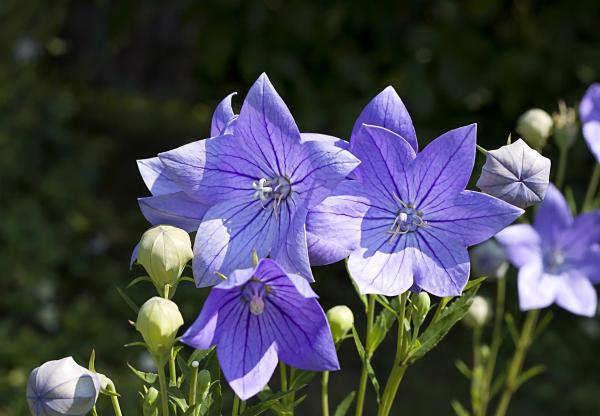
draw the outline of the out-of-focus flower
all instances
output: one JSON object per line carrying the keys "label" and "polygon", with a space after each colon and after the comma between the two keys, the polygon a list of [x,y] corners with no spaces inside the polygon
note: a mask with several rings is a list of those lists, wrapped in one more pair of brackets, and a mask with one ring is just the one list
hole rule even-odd
{"label": "out-of-focus flower", "polygon": [[527,110],[518,120],[516,130],[519,135],[532,146],[539,149],[543,148],[552,131],[553,125],[552,117],[545,111],[538,108]]}
{"label": "out-of-focus flower", "polygon": [[494,240],[490,239],[475,247],[471,252],[471,260],[473,268],[476,274],[480,276],[486,276],[492,278],[504,278],[504,277],[509,265],[504,249]]}
{"label": "out-of-focus flower", "polygon": [[580,104],[579,110],[579,114],[582,125],[582,132],[589,148],[599,163],[600,163],[600,83],[593,83],[587,90]]}
{"label": "out-of-focus flower", "polygon": [[565,102],[561,100],[559,103],[559,111],[552,114],[554,125],[554,138],[555,142],[559,148],[566,149],[570,148],[574,143],[578,133],[577,115],[575,109],[567,106]]}
{"label": "out-of-focus flower", "polygon": [[27,399],[31,413],[35,416],[59,416],[63,415],[74,416],[82,416],[88,414],[96,402],[100,389],[100,382],[96,374],[80,366],[70,356],[59,360],[48,361],[31,372],[27,387]]}
{"label": "out-of-focus flower", "polygon": [[159,297],[153,297],[143,304],[138,313],[136,324],[136,328],[142,335],[148,349],[155,359],[159,360],[158,365],[162,364],[161,360],[166,359],[173,344],[178,330],[184,324],[180,311],[175,303],[167,299]]}
{"label": "out-of-focus flower", "polygon": [[333,307],[327,311],[326,315],[330,326],[334,341],[337,342],[343,339],[354,324],[354,317],[351,309],[344,305],[339,305]]}
{"label": "out-of-focus flower", "polygon": [[137,257],[138,262],[144,267],[158,290],[162,295],[165,286],[168,285],[175,287],[182,272],[188,262],[192,259],[193,255],[189,234],[183,230],[172,226],[164,225],[151,228],[143,234],[138,246]]}
{"label": "out-of-focus flower", "polygon": [[280,359],[294,368],[312,371],[326,371],[339,369],[334,343],[326,317],[307,281],[297,274],[288,274],[272,259],[262,259],[255,268],[237,270],[230,274],[227,279],[212,289],[198,318],[180,339],[184,343],[198,349],[206,349],[216,345],[219,362],[224,375],[234,392],[243,400],[250,398],[262,390],[271,377]]}
{"label": "out-of-focus flower", "polygon": [[490,302],[485,298],[481,296],[477,295],[473,298],[472,303],[469,308],[464,318],[464,323],[472,327],[480,327],[484,325],[489,319],[491,315],[491,309]]}
{"label": "out-of-focus flower", "polygon": [[483,191],[516,206],[524,208],[540,202],[544,199],[549,182],[551,161],[527,145],[523,140],[520,139],[498,149],[487,152],[486,159],[481,175],[476,185]]}
{"label": "out-of-focus flower", "polygon": [[512,264],[519,269],[518,278],[518,285],[520,308],[524,310],[544,308],[554,303],[575,314],[590,316],[596,315],[597,295],[590,279],[598,280],[600,276],[600,253],[596,244],[600,237],[600,210],[583,214],[574,219],[566,201],[558,189],[550,184],[545,199],[540,205],[536,214],[533,226],[526,224],[520,224],[508,227],[495,237],[503,246]]}

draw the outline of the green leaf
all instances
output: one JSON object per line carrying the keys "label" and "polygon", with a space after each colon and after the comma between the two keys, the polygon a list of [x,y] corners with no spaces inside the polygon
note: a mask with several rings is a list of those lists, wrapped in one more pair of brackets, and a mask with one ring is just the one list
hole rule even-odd
{"label": "green leaf", "polygon": [[201,362],[201,361],[214,351],[214,347],[211,347],[211,348],[203,350],[194,350],[190,355],[187,361],[188,366],[191,366],[192,362],[195,361]]}
{"label": "green leaf", "polygon": [[126,289],[128,289],[141,282],[144,281],[152,282],[152,281],[149,276],[139,276],[131,281],[126,287]]}
{"label": "green leaf", "polygon": [[131,365],[131,364],[127,363],[128,366],[135,375],[139,378],[146,383],[150,384],[154,384],[157,380],[158,379],[158,375],[154,373],[149,373],[138,370]]}
{"label": "green leaf", "polygon": [[336,408],[334,415],[335,416],[345,416],[348,411],[350,408],[354,400],[355,396],[355,391],[352,391],[344,398]]}
{"label": "green leaf", "polygon": [[271,395],[266,399],[255,405],[247,408],[240,416],[256,416],[261,414],[272,408],[275,405],[282,399],[294,393],[298,390],[305,386],[301,386],[296,389],[291,389],[285,392],[279,392]]}
{"label": "green leaf", "polygon": [[134,301],[129,298],[121,288],[118,287],[116,288],[119,294],[134,313],[137,315],[139,311],[139,308]]}
{"label": "green leaf", "polygon": [[472,376],[472,372],[471,370],[464,361],[460,360],[456,360],[455,363],[456,368],[468,379],[470,380]]}
{"label": "green leaf", "polygon": [[530,379],[544,372],[546,368],[544,365],[537,365],[533,367],[520,374],[516,381],[515,385],[515,389],[518,389],[519,387]]}
{"label": "green leaf", "polygon": [[222,412],[222,398],[221,385],[219,380],[212,382],[209,395],[211,398],[211,402],[207,412],[202,415],[211,416],[221,416]]}
{"label": "green leaf", "polygon": [[132,342],[124,345],[124,347],[140,347],[145,348],[147,347],[145,343],[140,341],[135,341],[137,342]]}
{"label": "green leaf", "polygon": [[298,370],[295,376],[290,385],[291,390],[292,389],[299,388],[300,386],[308,384],[315,376],[317,372],[310,371]]}
{"label": "green leaf", "polygon": [[412,348],[408,355],[406,362],[410,365],[421,358],[441,341],[447,334],[451,328],[465,316],[481,284],[485,278],[475,279],[470,285],[466,285],[470,288],[463,292],[462,296],[456,298],[447,305],[439,314],[436,320],[432,322],[422,334],[418,338],[420,344]]}
{"label": "green leaf", "polygon": [[361,359],[366,367],[369,378],[374,389],[376,394],[377,403],[381,402],[380,401],[380,386],[375,374],[375,372],[371,364],[369,359],[366,354],[355,327],[354,324],[352,328],[352,333],[358,353]]}
{"label": "green leaf", "polygon": [[89,361],[88,368],[90,371],[95,373],[96,372],[95,367],[95,349],[92,349],[91,355]]}
{"label": "green leaf", "polygon": [[456,400],[451,401],[451,405],[453,409],[457,416],[470,416],[469,412],[465,409],[461,403]]}
{"label": "green leaf", "polygon": [[518,344],[519,340],[519,332],[515,323],[514,319],[510,313],[506,313],[505,316],[505,321],[513,342],[515,346]]}
{"label": "green leaf", "polygon": [[533,339],[534,339],[541,335],[541,334],[551,322],[553,318],[553,313],[550,311],[544,314],[544,315],[538,324],[535,330],[533,335]]}
{"label": "green leaf", "polygon": [[366,346],[367,351],[373,354],[381,344],[397,319],[397,314],[394,312],[390,312],[390,309],[393,311],[392,306],[387,306],[391,308],[389,309],[382,309],[376,317],[370,336],[368,336],[368,343]]}
{"label": "green leaf", "polygon": [[187,400],[183,394],[178,388],[174,387],[170,387],[168,390],[168,395],[170,402],[174,404],[178,408],[185,413],[188,408]]}

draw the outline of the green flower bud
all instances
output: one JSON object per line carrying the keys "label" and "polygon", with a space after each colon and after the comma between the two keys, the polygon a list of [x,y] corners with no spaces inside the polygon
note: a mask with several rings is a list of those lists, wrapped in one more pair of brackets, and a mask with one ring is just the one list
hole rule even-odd
{"label": "green flower bud", "polygon": [[354,317],[351,309],[346,306],[342,305],[338,305],[328,310],[326,314],[331,330],[333,338],[336,343],[344,338],[348,332],[352,327],[354,323]]}
{"label": "green flower bud", "polygon": [[145,232],[140,240],[137,260],[146,270],[160,294],[163,294],[165,286],[168,285],[173,288],[177,285],[178,280],[186,265],[192,258],[193,254],[189,235],[186,231],[171,226],[162,225],[152,228]]}
{"label": "green flower bud", "polygon": [[553,127],[553,121],[551,116],[545,111],[541,109],[536,108],[526,111],[518,120],[516,130],[521,137],[534,148],[540,149],[544,147]]}
{"label": "green flower bud", "polygon": [[473,328],[477,327],[481,327],[488,321],[491,316],[491,309],[490,302],[485,298],[481,296],[476,295],[473,299],[472,303],[464,318],[464,323]]}
{"label": "green flower bud", "polygon": [[159,391],[153,387],[150,387],[146,393],[143,397],[142,401],[143,415],[146,416],[158,416],[158,403]]}
{"label": "green flower bud", "polygon": [[574,143],[578,133],[578,129],[576,113],[575,109],[566,105],[562,99],[559,103],[559,111],[554,113],[553,112],[554,130],[554,138],[555,142],[559,148],[567,149],[571,147]]}
{"label": "green flower bud", "polygon": [[412,319],[415,326],[420,326],[424,321],[429,311],[431,305],[431,301],[429,296],[426,292],[422,291],[412,298],[412,302],[415,308],[415,309],[412,313]]}
{"label": "green flower bud", "polygon": [[490,348],[488,345],[484,344],[485,345],[481,345],[480,350],[480,355],[484,362],[487,360],[490,354]]}
{"label": "green flower bud", "polygon": [[141,333],[149,351],[157,361],[157,365],[164,365],[169,355],[170,350],[174,343],[178,329],[183,325],[183,319],[179,310],[176,304],[170,300],[158,297],[153,297],[144,303],[139,311],[136,323],[136,329]]}

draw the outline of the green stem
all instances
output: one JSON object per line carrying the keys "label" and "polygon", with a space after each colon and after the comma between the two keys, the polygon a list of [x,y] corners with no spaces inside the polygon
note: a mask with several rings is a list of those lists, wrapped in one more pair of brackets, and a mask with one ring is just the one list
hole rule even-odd
{"label": "green stem", "polygon": [[232,416],[238,416],[239,412],[240,402],[240,400],[238,396],[234,394],[234,397],[232,411]]}
{"label": "green stem", "polygon": [[94,416],[98,416],[97,409],[96,411],[96,406],[94,405],[91,411],[91,415]]}
{"label": "green stem", "polygon": [[600,180],[600,164],[596,164],[589,183],[582,208],[582,211],[586,211],[590,209],[592,204],[593,204]]}
{"label": "green stem", "polygon": [[556,186],[560,189],[562,188],[566,171],[566,167],[568,158],[568,148],[565,146],[561,146],[559,150],[559,163],[556,177],[555,182],[556,180]]}
{"label": "green stem", "polygon": [[280,368],[281,388],[282,392],[286,392],[288,391],[288,387],[287,370],[285,363],[282,361],[280,361],[280,365],[279,363]]}
{"label": "green stem", "polygon": [[388,379],[381,399],[381,403],[378,412],[378,416],[385,416],[389,415],[399,387],[405,373],[407,366],[404,362],[409,347],[408,342],[404,342],[405,337],[404,330],[404,323],[406,311],[406,304],[409,292],[406,292],[400,295],[400,300],[398,320],[398,333],[396,353],[392,370]]}
{"label": "green stem", "polygon": [[471,397],[471,404],[473,415],[481,415],[481,396],[480,392],[482,388],[481,384],[482,372],[481,351],[480,347],[481,339],[481,326],[476,326],[473,330],[473,369],[471,383],[471,389],[470,393]]}
{"label": "green stem", "polygon": [[174,349],[172,348],[170,353],[169,360],[169,365],[170,383],[169,385],[173,387],[177,386],[177,378],[175,362],[175,358]]}
{"label": "green stem", "polygon": [[374,323],[375,301],[375,295],[369,295],[367,310],[367,322],[366,339],[365,343],[366,347],[365,353],[365,357],[363,357],[363,363],[357,397],[355,416],[362,416],[364,407],[364,402],[368,377],[368,370],[367,365],[370,358],[370,351],[368,351],[372,329]]}
{"label": "green stem", "polygon": [[196,404],[197,386],[199,368],[198,364],[195,360],[192,364],[192,370],[190,378],[189,392],[188,399],[189,404],[191,407]]}
{"label": "green stem", "polygon": [[165,372],[164,368],[164,364],[162,365],[157,365],[157,369],[159,381],[160,392],[162,408],[162,416],[169,416],[169,409],[168,392],[167,381]]}
{"label": "green stem", "polygon": [[516,349],[510,364],[504,390],[498,404],[495,415],[498,416],[505,416],[507,412],[512,396],[518,387],[517,383],[523,364],[526,354],[533,340],[533,335],[539,315],[539,310],[531,310],[526,316],[517,345]]}
{"label": "green stem", "polygon": [[322,374],[321,390],[322,402],[322,416],[329,416],[329,410],[328,389],[329,375],[329,371],[324,371]]}

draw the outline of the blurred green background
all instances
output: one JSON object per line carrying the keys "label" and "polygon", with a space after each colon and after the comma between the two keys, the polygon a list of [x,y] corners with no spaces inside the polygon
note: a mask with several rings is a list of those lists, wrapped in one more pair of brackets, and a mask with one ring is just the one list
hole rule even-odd
{"label": "blurred green background", "polygon": [[[208,135],[212,107],[231,90],[243,94],[262,71],[267,72],[294,115],[302,131],[318,131],[346,138],[363,104],[387,85],[394,85],[410,110],[422,145],[447,129],[474,122],[479,123],[479,143],[488,149],[502,145],[520,113],[535,105],[553,111],[559,98],[574,106],[589,83],[600,79],[600,4],[597,0],[563,1],[396,1],[392,2],[271,0],[259,1],[70,1],[0,0],[0,291],[0,416],[26,415],[25,385],[29,370],[47,360],[72,355],[83,365],[95,347],[97,368],[111,376],[121,392],[129,395],[125,414],[138,414],[135,390],[141,386],[125,366],[125,359],[142,368],[148,361],[138,350],[124,348],[122,344],[139,339],[127,319],[135,319],[116,291],[142,272],[127,270],[131,250],[148,225],[139,212],[135,198],[147,194],[134,161]],[[597,319],[582,319],[557,310],[551,327],[534,347],[528,362],[547,364],[547,371],[517,393],[510,415],[600,415],[600,326]],[[400,392],[395,414],[451,415],[450,399],[467,400],[468,384],[453,366],[455,358],[470,359],[470,333],[460,325],[423,361],[410,369]],[[359,314],[359,304],[340,264],[317,269],[317,286],[324,308],[346,302]],[[347,373],[332,375],[332,402],[337,402],[358,383],[359,364],[350,341],[341,348],[341,363]],[[572,151],[566,180],[580,200],[594,162],[581,138]],[[187,322],[194,318],[206,293],[187,285],[176,294]],[[393,355],[391,342],[381,349],[374,363],[383,380]],[[317,414],[319,399],[316,385],[298,414]],[[152,294],[151,287],[140,285],[127,292],[140,303]],[[510,306],[515,309],[514,277],[511,281]],[[551,144],[545,153],[553,157],[555,150]]]}

